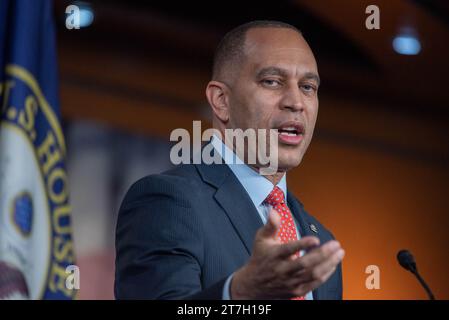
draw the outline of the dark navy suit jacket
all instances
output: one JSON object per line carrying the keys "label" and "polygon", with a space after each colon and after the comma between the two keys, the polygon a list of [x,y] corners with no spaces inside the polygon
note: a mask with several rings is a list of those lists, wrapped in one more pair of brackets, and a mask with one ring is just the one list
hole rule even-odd
{"label": "dark navy suit jacket", "polygon": [[[162,174],[148,176],[135,183],[128,191],[121,206],[117,222],[116,237],[116,254],[115,295],[117,299],[222,299],[223,289],[226,278],[247,262],[252,250],[253,242],[256,232],[263,224],[257,211],[248,194],[226,164],[183,165]],[[323,243],[333,239],[333,235],[303,209],[303,205],[289,192],[287,196],[288,205],[299,224],[300,236],[313,235],[318,236]],[[314,299],[342,299],[342,275],[340,264],[333,275],[323,284],[313,292]],[[313,223],[319,232],[314,233],[310,227]]]}

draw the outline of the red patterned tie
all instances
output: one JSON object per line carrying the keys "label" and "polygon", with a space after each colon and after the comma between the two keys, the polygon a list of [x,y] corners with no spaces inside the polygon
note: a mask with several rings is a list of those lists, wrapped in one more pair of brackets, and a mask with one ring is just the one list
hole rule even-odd
{"label": "red patterned tie", "polygon": [[[285,202],[284,193],[280,188],[276,186],[267,197],[264,202],[272,206],[279,214],[281,218],[280,227],[278,231],[277,237],[281,240],[282,243],[289,243],[287,242],[298,240],[296,229],[291,212],[286,203]],[[292,300],[305,300],[304,296],[292,298]],[[293,256],[299,257],[299,253],[297,253]]]}

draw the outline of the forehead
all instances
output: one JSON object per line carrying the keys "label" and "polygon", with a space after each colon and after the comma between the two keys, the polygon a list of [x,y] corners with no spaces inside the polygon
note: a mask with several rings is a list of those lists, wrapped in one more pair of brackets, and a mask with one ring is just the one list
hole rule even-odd
{"label": "forehead", "polygon": [[245,55],[246,65],[251,70],[256,70],[270,66],[277,66],[295,72],[312,72],[317,73],[317,68],[314,56],[309,46],[302,36],[292,29],[282,28],[254,28],[247,31],[245,42]]}

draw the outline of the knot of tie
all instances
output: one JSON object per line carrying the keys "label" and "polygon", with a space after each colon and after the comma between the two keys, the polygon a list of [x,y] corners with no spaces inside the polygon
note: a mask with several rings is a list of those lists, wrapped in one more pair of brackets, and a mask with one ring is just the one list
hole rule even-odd
{"label": "knot of tie", "polygon": [[280,204],[283,204],[284,202],[284,194],[282,190],[278,187],[276,185],[270,193],[265,200],[266,203],[274,207]]}

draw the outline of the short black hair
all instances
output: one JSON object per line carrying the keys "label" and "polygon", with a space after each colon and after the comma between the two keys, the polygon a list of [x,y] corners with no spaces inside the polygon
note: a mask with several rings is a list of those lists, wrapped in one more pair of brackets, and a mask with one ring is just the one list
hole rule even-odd
{"label": "short black hair", "polygon": [[221,80],[223,71],[226,68],[231,65],[240,63],[244,57],[244,46],[247,32],[251,29],[256,28],[284,28],[294,30],[300,35],[302,35],[301,31],[293,25],[284,22],[271,20],[256,20],[238,26],[226,33],[219,43],[215,52],[213,61],[212,80]]}

